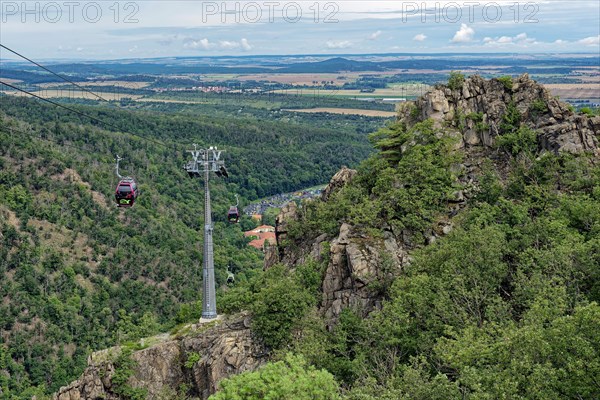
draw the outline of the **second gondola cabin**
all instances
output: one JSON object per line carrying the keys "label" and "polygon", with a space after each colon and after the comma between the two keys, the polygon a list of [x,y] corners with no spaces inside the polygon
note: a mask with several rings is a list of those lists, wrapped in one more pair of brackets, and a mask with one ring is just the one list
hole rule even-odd
{"label": "second gondola cabin", "polygon": [[238,223],[239,221],[239,212],[237,206],[230,206],[227,217],[229,222],[232,223]]}

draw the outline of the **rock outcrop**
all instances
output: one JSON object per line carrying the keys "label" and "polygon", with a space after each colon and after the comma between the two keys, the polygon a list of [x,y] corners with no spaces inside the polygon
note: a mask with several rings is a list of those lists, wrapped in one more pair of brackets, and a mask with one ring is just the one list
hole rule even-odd
{"label": "rock outcrop", "polygon": [[[525,74],[516,79],[496,79],[486,80],[478,76],[470,77],[454,90],[444,86],[437,87],[416,101],[403,103],[399,108],[399,119],[409,127],[430,117],[439,133],[458,137],[457,148],[466,148],[465,160],[453,169],[463,188],[456,191],[448,201],[448,216],[442,216],[435,226],[423,233],[426,243],[431,244],[439,237],[449,234],[453,226],[452,219],[476,191],[484,160],[491,159],[502,169],[507,166],[506,160],[490,150],[498,136],[504,134],[502,126],[509,108],[517,108],[520,122],[537,131],[539,148],[547,151],[577,153],[585,151],[598,151],[598,136],[600,132],[600,118],[577,115],[565,104],[560,102],[545,89]],[[291,222],[299,219],[301,214],[295,203],[283,208],[277,219],[277,252],[272,252],[266,261],[266,268],[280,261],[292,269],[310,259],[328,263],[322,284],[322,300],[318,308],[330,327],[334,325],[343,309],[349,307],[366,315],[379,306],[386,283],[391,281],[410,261],[409,253],[415,246],[411,239],[411,232],[397,232],[382,226],[383,238],[370,237],[356,227],[343,223],[337,236],[320,235],[291,243],[288,233]],[[333,177],[321,196],[321,201],[331,201],[333,194],[354,179],[356,171],[344,167]],[[328,246],[329,250],[328,260],[323,260],[323,251]]]}
{"label": "rock outcrop", "polygon": [[600,117],[591,118],[585,115],[576,115],[567,104],[562,103],[541,85],[531,79],[525,74],[515,79],[496,79],[486,80],[476,75],[465,80],[461,87],[453,90],[444,86],[438,86],[416,101],[403,104],[399,111],[401,119],[409,125],[431,117],[439,128],[444,128],[447,132],[458,131],[462,137],[462,144],[469,146],[493,146],[496,137],[502,134],[501,124],[509,104],[513,103],[520,114],[522,123],[537,131],[539,148],[547,151],[577,153],[588,151],[598,151],[598,138],[600,134]]}
{"label": "rock outcrop", "polygon": [[[400,272],[409,260],[406,244],[389,230],[385,230],[382,238],[370,238],[358,229],[347,224],[342,224],[338,236],[333,238],[323,234],[315,238],[307,238],[297,243],[290,243],[288,235],[290,223],[299,219],[299,210],[295,203],[290,203],[282,209],[276,220],[276,235],[278,247],[278,258],[270,254],[265,260],[265,269],[280,261],[292,269],[311,259],[327,263],[326,270],[322,284],[322,300],[318,308],[330,327],[335,324],[342,310],[349,307],[366,316],[380,305],[385,282],[390,283]],[[322,194],[321,201],[331,201],[331,195],[350,182],[358,171],[344,167],[332,178]],[[323,259],[326,249],[329,250],[327,260]]]}
{"label": "rock outcrop", "polygon": [[321,200],[326,201],[330,198],[332,194],[340,189],[351,181],[357,173],[357,171],[346,167],[342,167],[331,179],[329,183],[323,191],[321,195]]}
{"label": "rock outcrop", "polygon": [[[134,362],[134,371],[127,383],[130,387],[147,389],[147,399],[172,398],[167,395],[179,392],[182,387],[186,387],[186,393],[179,393],[187,398],[207,399],[216,389],[219,381],[229,376],[243,372],[256,369],[266,361],[266,352],[251,335],[248,315],[243,315],[228,321],[221,320],[205,325],[197,325],[189,327],[190,331],[183,336],[175,339],[164,337],[162,342],[142,350],[132,353],[131,358]],[[80,379],[63,388],[54,396],[54,400],[69,400],[94,399],[117,400],[121,399],[112,379],[115,373],[115,361],[121,353],[121,349],[117,347],[95,353],[88,359],[88,366]],[[194,358],[199,359],[190,364]]]}
{"label": "rock outcrop", "polygon": [[409,259],[406,249],[394,236],[392,232],[385,230],[383,239],[376,239],[368,237],[348,224],[342,224],[338,237],[331,242],[328,264],[322,286],[322,301],[320,307],[321,312],[330,326],[335,323],[343,309],[350,308],[361,313],[366,316],[380,305],[383,290],[401,271],[402,267],[408,263]]}

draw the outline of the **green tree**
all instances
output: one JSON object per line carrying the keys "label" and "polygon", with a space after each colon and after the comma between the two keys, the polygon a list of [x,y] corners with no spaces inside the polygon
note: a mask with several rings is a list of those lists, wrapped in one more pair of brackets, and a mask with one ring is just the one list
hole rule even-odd
{"label": "green tree", "polygon": [[314,296],[308,289],[303,287],[286,274],[283,266],[276,266],[267,271],[265,279],[257,284],[260,288],[254,298],[251,309],[253,315],[252,322],[252,328],[261,338],[265,344],[273,348],[279,348],[290,340],[292,331],[298,324],[302,317],[315,302]]}
{"label": "green tree", "polygon": [[453,90],[457,90],[461,88],[465,80],[465,76],[462,72],[458,71],[451,71],[450,74],[448,82],[448,87]]}
{"label": "green tree", "polygon": [[270,363],[253,372],[246,372],[220,382],[219,391],[210,397],[211,400],[322,400],[335,400],[340,399],[338,386],[332,375],[325,370],[320,370],[308,365],[302,356],[295,355],[288,353],[283,360]]}

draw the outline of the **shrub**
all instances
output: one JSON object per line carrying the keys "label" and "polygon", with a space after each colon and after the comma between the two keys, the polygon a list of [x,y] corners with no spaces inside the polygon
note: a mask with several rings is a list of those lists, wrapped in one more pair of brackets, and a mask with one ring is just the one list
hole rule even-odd
{"label": "shrub", "polygon": [[457,90],[461,88],[465,80],[465,78],[464,74],[459,71],[451,71],[448,83],[448,87],[453,90]]}
{"label": "shrub", "polygon": [[587,107],[584,107],[579,110],[580,112],[581,113],[590,116],[594,116],[594,112],[591,108]]}
{"label": "shrub", "polygon": [[213,400],[235,400],[239,399],[256,400],[262,399],[329,400],[335,400],[340,399],[338,385],[332,375],[325,370],[317,370],[314,366],[309,366],[303,357],[287,353],[284,360],[268,364],[253,372],[246,372],[228,379],[221,381],[219,391],[209,398]]}
{"label": "shrub", "polygon": [[548,111],[548,109],[546,103],[541,99],[537,99],[531,103],[530,108],[531,112],[535,115],[539,115],[543,114]]}
{"label": "shrub", "polygon": [[513,80],[511,76],[504,76],[497,78],[497,80],[502,83],[507,90],[512,90],[513,84]]}
{"label": "shrub", "polygon": [[286,276],[285,267],[281,266],[276,266],[267,271],[265,275],[265,282],[258,284],[263,287],[256,295],[251,308],[253,314],[252,323],[252,330],[258,334],[266,345],[278,349],[290,340],[292,330],[311,305],[315,302],[315,298],[308,289],[304,288],[290,277]]}
{"label": "shrub", "polygon": [[497,138],[497,145],[501,148],[505,149],[514,156],[522,152],[536,153],[537,149],[537,135],[535,131],[523,126],[516,131],[502,135]]}
{"label": "shrub", "polygon": [[502,118],[500,125],[501,130],[505,133],[514,133],[519,129],[522,117],[515,104],[512,100],[508,105],[505,113]]}

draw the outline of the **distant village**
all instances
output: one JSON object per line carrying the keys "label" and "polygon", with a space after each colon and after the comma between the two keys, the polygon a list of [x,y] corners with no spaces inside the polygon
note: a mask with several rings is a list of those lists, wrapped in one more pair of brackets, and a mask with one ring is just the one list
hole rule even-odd
{"label": "distant village", "polygon": [[256,228],[249,231],[244,232],[244,236],[248,237],[253,239],[247,244],[260,250],[264,250],[265,242],[266,242],[270,245],[276,245],[276,240],[275,227],[267,225],[261,225]]}
{"label": "distant village", "polygon": [[253,216],[262,215],[270,208],[281,208],[291,201],[299,201],[320,196],[323,189],[321,188],[315,188],[317,189],[306,190],[283,194],[279,194],[266,199],[264,199],[259,202],[251,204],[243,208],[244,215]]}
{"label": "distant village", "polygon": [[[306,190],[283,194],[279,194],[266,199],[261,200],[260,202],[251,204],[242,209],[244,213],[256,220],[261,221],[264,214],[269,208],[281,208],[291,201],[300,201],[306,199],[314,198],[320,196],[323,189],[321,188]],[[253,239],[247,244],[260,250],[264,250],[266,242],[270,245],[276,245],[275,227],[268,225],[261,225],[254,229],[244,232],[245,237]]]}

